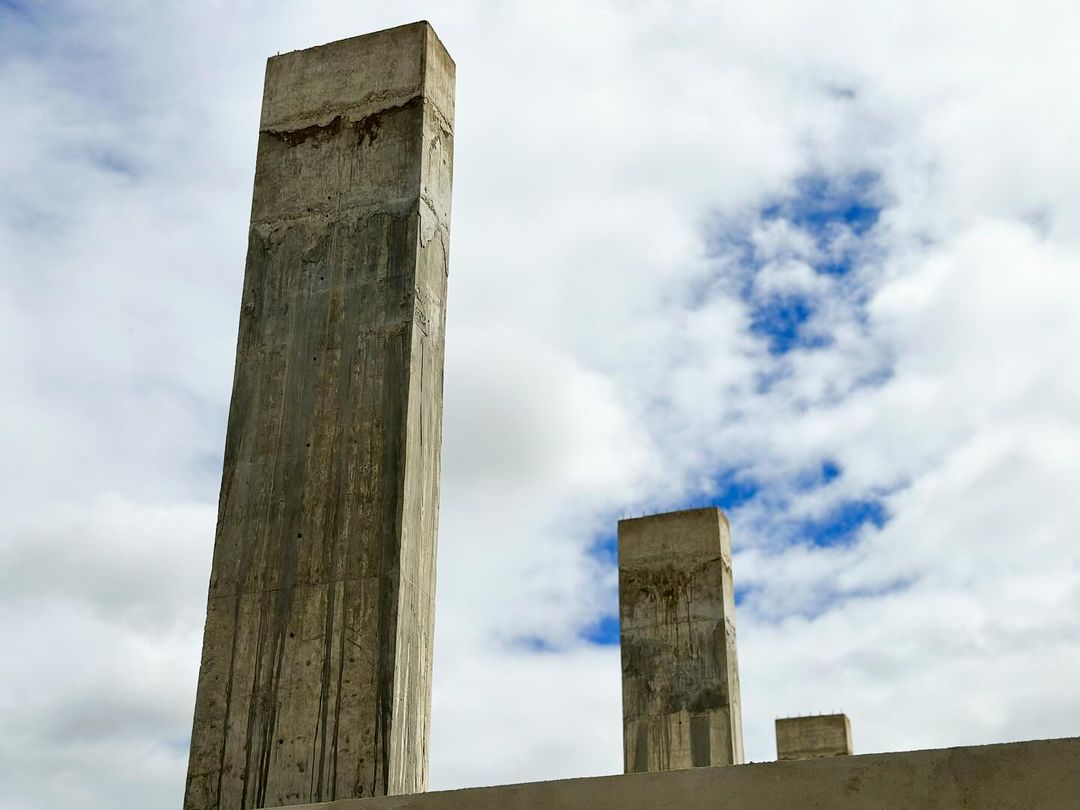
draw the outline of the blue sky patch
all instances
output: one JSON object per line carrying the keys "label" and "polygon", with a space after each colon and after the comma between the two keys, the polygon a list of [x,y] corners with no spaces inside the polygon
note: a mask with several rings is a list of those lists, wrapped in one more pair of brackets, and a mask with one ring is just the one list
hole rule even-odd
{"label": "blue sky patch", "polygon": [[781,204],[782,215],[793,224],[814,236],[822,257],[814,266],[818,273],[834,276],[843,276],[849,274],[857,259],[859,241],[852,244],[838,244],[839,238],[847,231],[858,240],[864,239],[879,220],[881,213],[878,187],[879,179],[876,174],[865,172],[847,178],[835,179],[814,175],[805,178],[798,182],[799,194]]}
{"label": "blue sky patch", "polygon": [[613,532],[610,534],[597,538],[589,549],[589,554],[602,565],[607,566],[617,566],[617,533]]}
{"label": "blue sky patch", "polygon": [[884,505],[875,499],[845,501],[833,509],[825,519],[818,521],[806,521],[798,526],[797,535],[803,540],[821,548],[848,545],[854,540],[857,533],[863,526],[869,523],[879,529],[889,520]]}
{"label": "blue sky patch", "polygon": [[830,459],[827,459],[822,462],[820,470],[822,483],[826,484],[836,479],[841,475],[842,471],[841,467],[834,461]]}
{"label": "blue sky patch", "polygon": [[804,296],[772,296],[755,303],[751,310],[750,332],[768,340],[770,354],[782,355],[795,348],[819,348],[828,345],[829,340],[823,336],[807,337],[802,333],[802,327],[814,313],[814,307],[810,299]]}
{"label": "blue sky patch", "polygon": [[848,177],[834,178],[818,174],[807,175],[796,182],[796,194],[765,207],[761,212],[765,220],[786,219],[794,225],[813,234],[827,237],[837,226],[846,226],[857,236],[864,236],[878,221],[881,211],[878,189],[879,176],[871,172],[860,172]]}
{"label": "blue sky patch", "polygon": [[586,640],[591,643],[604,646],[618,645],[620,641],[620,624],[619,617],[615,614],[608,614],[600,617],[596,622],[585,629],[581,635]]}
{"label": "blue sky patch", "polygon": [[809,491],[826,485],[839,478],[842,474],[842,467],[834,459],[823,459],[819,466],[810,469],[798,475],[795,480],[795,488],[800,491]]}
{"label": "blue sky patch", "polygon": [[[812,350],[830,345],[831,339],[818,323],[810,330],[806,326],[815,318],[818,303],[811,293],[758,288],[758,275],[776,258],[762,252],[755,240],[756,229],[762,225],[783,222],[809,236],[815,248],[807,256],[799,252],[792,258],[809,262],[815,274],[836,278],[839,284],[852,272],[868,249],[874,228],[880,220],[883,196],[878,175],[871,171],[833,177],[815,172],[796,180],[794,193],[772,201],[762,207],[750,219],[720,222],[710,239],[712,254],[729,258],[734,264],[727,282],[748,308],[751,333],[765,341],[772,356],[781,356],[795,349]],[[846,293],[858,303],[858,292],[850,288]],[[836,294],[845,295],[842,287]]]}
{"label": "blue sky patch", "polygon": [[714,487],[713,503],[726,511],[730,511],[738,508],[753,499],[760,492],[760,486],[754,479],[740,474],[738,470],[729,470],[716,477]]}

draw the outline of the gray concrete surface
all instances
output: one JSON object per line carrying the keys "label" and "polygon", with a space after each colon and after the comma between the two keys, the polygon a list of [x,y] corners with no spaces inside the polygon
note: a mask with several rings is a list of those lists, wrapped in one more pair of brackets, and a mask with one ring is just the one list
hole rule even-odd
{"label": "gray concrete surface", "polygon": [[186,810],[268,807],[341,798],[411,792],[426,789],[441,431],[445,309],[453,138],[454,65],[428,24],[419,23],[274,57],[267,63],[237,353],[185,801]]}
{"label": "gray concrete surface", "polygon": [[742,763],[743,752],[729,525],[725,516],[718,508],[705,508],[619,521],[618,540],[625,773]]}
{"label": "gray concrete surface", "polygon": [[849,719],[843,713],[813,716],[776,719],[775,724],[777,755],[779,761],[850,755],[853,754],[851,727]]}
{"label": "gray concrete surface", "polygon": [[339,802],[318,806],[323,810],[957,810],[1074,810],[1080,806],[1080,738],[986,746],[693,769],[662,773],[645,773],[431,793],[423,795]]}

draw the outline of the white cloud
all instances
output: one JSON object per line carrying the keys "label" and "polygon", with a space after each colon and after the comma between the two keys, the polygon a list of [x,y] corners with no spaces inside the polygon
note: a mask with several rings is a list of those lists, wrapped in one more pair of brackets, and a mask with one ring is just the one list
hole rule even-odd
{"label": "white cloud", "polygon": [[[771,758],[773,716],[846,709],[860,752],[1080,733],[1080,560],[1072,489],[1080,470],[1080,375],[1072,356],[1080,340],[1080,186],[1069,167],[1078,133],[1074,4],[937,2],[886,6],[856,2],[505,4],[463,0],[439,8],[432,20],[459,64],[432,774],[441,787],[619,770],[618,654],[583,643],[578,634],[615,603],[612,571],[587,551],[622,515],[710,498],[717,474],[735,466],[759,483],[763,495],[734,512],[737,583],[752,587],[740,610],[740,654],[749,757]],[[286,4],[193,4],[180,11],[124,2],[5,13],[0,99],[10,114],[0,166],[0,354],[5,523],[0,532],[0,645],[19,652],[0,671],[0,802],[15,808],[176,804],[182,787],[233,352],[264,56],[434,14],[430,8],[321,1],[300,14]],[[806,175],[844,184],[865,174],[882,218],[865,238],[839,228],[825,247],[795,221],[759,212],[797,193]],[[750,279],[757,293],[801,294],[818,308],[806,326],[824,345],[773,357],[738,286]],[[791,546],[793,527],[864,499],[879,499],[890,520],[840,547]],[[811,271],[825,251],[850,251],[854,268],[841,278]],[[829,460],[842,472],[824,487],[799,484]],[[756,275],[741,262],[735,235],[756,247]],[[539,654],[522,640],[541,638],[553,649]]]}

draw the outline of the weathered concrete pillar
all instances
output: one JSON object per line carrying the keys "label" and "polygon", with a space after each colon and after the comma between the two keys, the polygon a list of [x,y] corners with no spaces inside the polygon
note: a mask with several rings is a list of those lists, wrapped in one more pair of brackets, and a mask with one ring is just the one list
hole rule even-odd
{"label": "weathered concrete pillar", "polygon": [[741,715],[735,632],[730,533],[727,519],[718,508],[705,508],[619,521],[618,540],[624,735],[624,767],[626,772],[650,772],[700,766],[734,764],[743,762]]}
{"label": "weathered concrete pillar", "polygon": [[777,754],[778,760],[796,760],[851,755],[853,751],[850,721],[844,713],[814,716],[785,718],[775,720]]}
{"label": "weathered concrete pillar", "polygon": [[268,807],[425,790],[427,772],[451,169],[454,65],[428,23],[418,23],[271,58],[267,64],[236,364],[185,801],[186,810]]}

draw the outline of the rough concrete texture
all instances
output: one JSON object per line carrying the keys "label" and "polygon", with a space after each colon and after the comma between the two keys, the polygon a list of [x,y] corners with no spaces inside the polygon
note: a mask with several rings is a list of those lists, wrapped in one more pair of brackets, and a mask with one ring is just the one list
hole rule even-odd
{"label": "rough concrete texture", "polygon": [[966,807],[981,810],[1075,810],[1080,804],[1080,738],[986,746],[695,769],[664,773],[648,773],[431,793],[423,795],[337,802],[320,806],[321,810],[658,810],[677,807],[699,810],[955,810]]}
{"label": "rough concrete texture", "polygon": [[185,801],[186,810],[262,807],[418,791],[426,788],[441,430],[446,279],[451,177],[454,65],[428,24],[418,23],[271,58],[267,64],[236,364]]}
{"label": "rough concrete texture", "polygon": [[849,755],[853,753],[851,729],[849,719],[843,713],[826,715],[777,719],[775,723],[777,752],[778,760],[794,760]]}
{"label": "rough concrete texture", "polygon": [[619,578],[624,734],[624,772],[631,773],[742,763],[743,755],[729,525],[720,509],[704,508],[620,521],[618,525]]}

